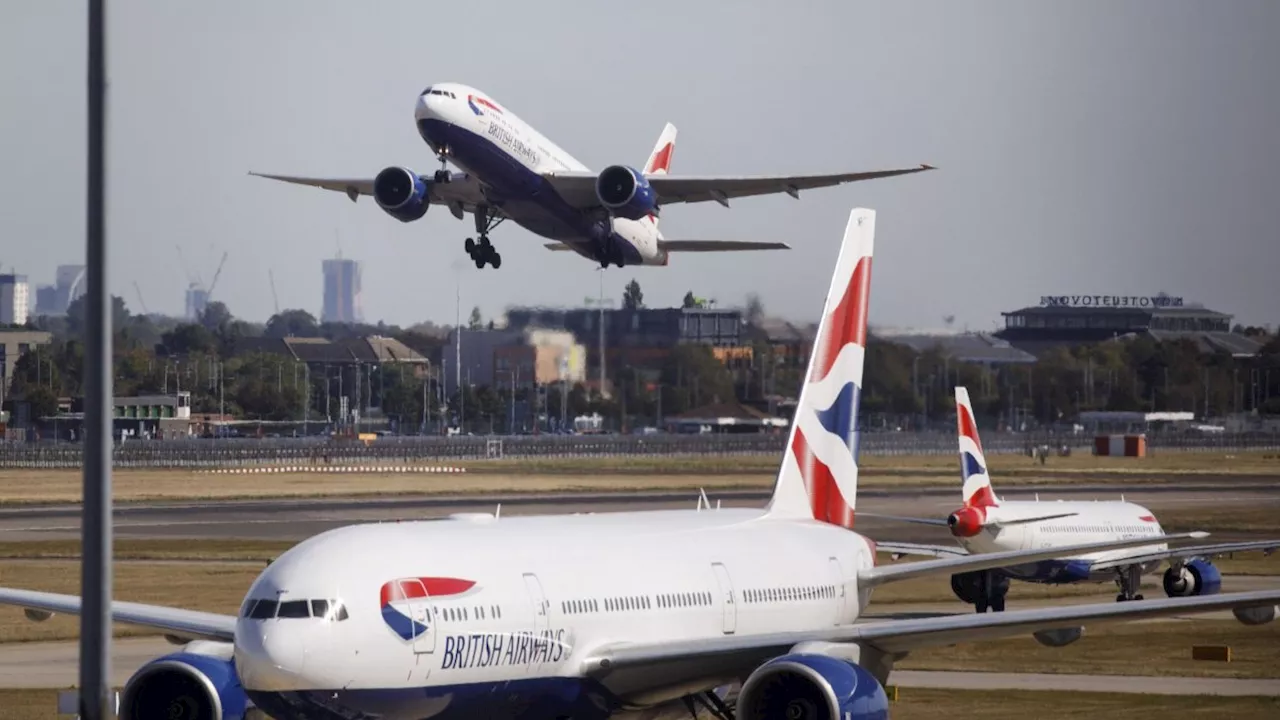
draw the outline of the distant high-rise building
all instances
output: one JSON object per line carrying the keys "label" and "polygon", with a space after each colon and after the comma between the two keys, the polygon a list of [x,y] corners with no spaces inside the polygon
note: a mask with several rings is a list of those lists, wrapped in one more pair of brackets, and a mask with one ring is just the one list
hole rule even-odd
{"label": "distant high-rise building", "polygon": [[185,319],[192,321],[197,321],[203,312],[208,302],[208,292],[197,284],[192,283],[187,290],[185,296]]}
{"label": "distant high-rise building", "polygon": [[8,274],[0,275],[0,324],[23,325],[27,323],[29,315],[29,286],[26,275]]}
{"label": "distant high-rise building", "polygon": [[52,285],[42,285],[37,287],[36,294],[36,304],[35,311],[37,315],[59,315],[65,311],[59,307],[57,295],[57,288]]}
{"label": "distant high-rise building", "polygon": [[322,322],[347,323],[356,323],[363,322],[363,314],[361,304],[361,268],[358,262],[350,259],[337,258],[322,261],[324,282],[323,297]]}

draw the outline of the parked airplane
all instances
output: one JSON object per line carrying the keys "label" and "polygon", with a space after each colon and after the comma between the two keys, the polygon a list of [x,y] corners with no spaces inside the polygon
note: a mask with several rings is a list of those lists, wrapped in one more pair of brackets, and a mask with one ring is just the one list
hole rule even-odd
{"label": "parked airplane", "polygon": [[[1124,501],[1063,502],[1054,501],[1003,501],[994,495],[967,388],[957,387],[955,392],[962,485],[962,506],[945,519],[885,517],[917,523],[946,526],[958,541],[958,546],[921,545],[906,543],[879,543],[880,550],[899,554],[951,557],[1034,548],[1040,549],[1163,534],[1155,514],[1141,505]],[[977,612],[1003,611],[1010,580],[1054,584],[1115,581],[1119,587],[1118,602],[1144,599],[1139,591],[1142,576],[1158,570],[1166,559],[1170,562],[1162,577],[1162,588],[1169,597],[1216,594],[1221,588],[1221,574],[1210,558],[1230,553],[1261,550],[1269,554],[1280,545],[1280,539],[1169,548],[1165,543],[1137,549],[1109,550],[1054,558],[1033,563],[952,575],[952,589],[961,600],[974,606]]]}
{"label": "parked airplane", "polygon": [[[855,208],[849,220],[773,496],[766,508],[631,512],[519,517],[467,514],[439,521],[372,523],[335,529],[306,540],[275,559],[252,584],[237,617],[117,601],[111,608],[115,620],[156,628],[188,646],[140,667],[121,691],[121,718],[241,718],[251,706],[280,720],[359,718],[402,720],[461,718],[685,718],[699,704],[715,717],[743,720],[862,720],[889,716],[884,684],[896,656],[923,648],[1076,626],[1230,608],[1254,625],[1274,619],[1280,590],[1225,595],[854,624],[878,585],[937,573],[966,572],[1049,558],[1060,551],[1031,550],[876,566],[876,544],[853,530],[857,478],[855,425],[862,375],[875,214]],[[33,620],[80,609],[79,597],[0,588],[0,603],[22,606]],[[1190,532],[1074,546],[1070,553],[1150,544],[1203,535]],[[720,689],[740,684],[733,709]]]}
{"label": "parked airplane", "polygon": [[[463,246],[477,268],[501,266],[501,257],[489,239],[489,231],[507,219],[542,237],[556,241],[546,248],[575,252],[604,266],[667,265],[670,253],[786,249],[787,243],[722,240],[667,240],[658,229],[660,208],[670,204],[715,201],[727,207],[730,198],[782,193],[798,198],[800,190],[927,171],[931,166],[883,171],[803,176],[683,176],[669,174],[677,130],[668,122],[641,171],[627,165],[612,165],[596,174],[488,95],[470,86],[445,82],[426,88],[417,99],[415,116],[418,132],[440,161],[442,169],[427,177],[404,167],[386,167],[373,178],[311,178],[250,173],[257,176],[345,192],[353,202],[361,195],[370,195],[383,210],[403,223],[422,219],[431,204],[445,205],[460,221],[468,211],[474,215],[476,238],[466,238]],[[449,172],[449,161],[462,172]]]}

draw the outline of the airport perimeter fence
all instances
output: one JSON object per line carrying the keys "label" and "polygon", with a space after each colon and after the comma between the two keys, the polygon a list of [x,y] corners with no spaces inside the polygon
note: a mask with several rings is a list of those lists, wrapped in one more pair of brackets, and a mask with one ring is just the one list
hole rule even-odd
{"label": "airport perimeter fence", "polygon": [[[447,465],[452,462],[500,459],[612,458],[623,457],[722,457],[781,454],[786,438],[784,434],[712,434],[684,435],[398,436],[380,437],[367,444],[351,440],[338,442],[324,437],[233,439],[128,440],[114,447],[114,466],[125,468],[182,469],[254,467],[397,466]],[[1280,433],[1194,435],[1148,434],[1148,449],[1152,452],[1280,450]],[[949,455],[957,452],[955,434],[942,432],[863,432],[859,438],[859,452],[868,455]],[[0,443],[0,468],[80,468],[83,448],[77,443],[56,442]],[[1082,435],[988,433],[982,438],[986,454],[1031,454],[1032,448],[1047,447],[1050,453],[1092,453],[1093,437]]]}

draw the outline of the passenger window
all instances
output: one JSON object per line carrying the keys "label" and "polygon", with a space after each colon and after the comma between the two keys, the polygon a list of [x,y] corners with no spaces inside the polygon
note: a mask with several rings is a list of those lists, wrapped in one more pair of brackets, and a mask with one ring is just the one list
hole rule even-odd
{"label": "passenger window", "polygon": [[309,602],[306,600],[293,600],[280,603],[279,607],[278,618],[294,619],[310,617]]}
{"label": "passenger window", "polygon": [[253,619],[270,619],[275,617],[278,603],[274,600],[265,600],[260,600],[254,607],[250,616]]}
{"label": "passenger window", "polygon": [[323,618],[327,616],[329,611],[329,604],[326,599],[310,600],[311,608],[311,616],[316,617]]}

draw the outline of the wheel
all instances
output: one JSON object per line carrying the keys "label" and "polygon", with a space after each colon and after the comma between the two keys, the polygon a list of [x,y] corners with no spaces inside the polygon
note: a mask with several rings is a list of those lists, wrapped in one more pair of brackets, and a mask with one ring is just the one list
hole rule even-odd
{"label": "wheel", "polygon": [[980,601],[975,604],[975,611],[978,613],[986,613],[988,610],[988,605],[986,601]]}
{"label": "wheel", "polygon": [[489,239],[486,235],[481,235],[479,239],[479,245],[484,248],[486,252],[492,251],[492,247],[491,243]]}
{"label": "wheel", "polygon": [[474,260],[474,263],[477,269],[483,269],[486,263],[485,257],[477,255]]}
{"label": "wheel", "polygon": [[1125,602],[1127,599],[1124,594],[1118,594],[1116,600],[1116,602]]}
{"label": "wheel", "polygon": [[495,269],[499,268],[501,264],[501,255],[495,251],[491,253],[489,260],[490,265]]}
{"label": "wheel", "polygon": [[1139,601],[1144,600],[1144,596],[1142,594],[1139,594],[1135,595],[1134,600],[1135,600]]}
{"label": "wheel", "polygon": [[1005,597],[1002,595],[993,598],[991,601],[991,608],[993,612],[1005,612]]}
{"label": "wheel", "polygon": [[464,247],[467,253],[474,256],[475,254],[476,243],[473,238],[467,237],[464,242]]}
{"label": "wheel", "polygon": [[447,170],[442,169],[435,172],[434,177],[434,181],[438,183],[448,183],[451,179],[451,173]]}

